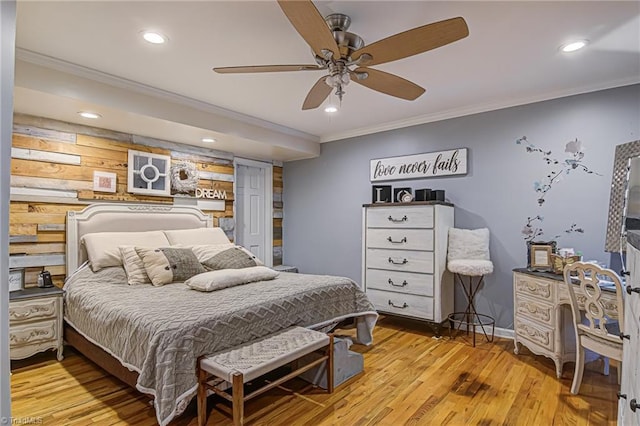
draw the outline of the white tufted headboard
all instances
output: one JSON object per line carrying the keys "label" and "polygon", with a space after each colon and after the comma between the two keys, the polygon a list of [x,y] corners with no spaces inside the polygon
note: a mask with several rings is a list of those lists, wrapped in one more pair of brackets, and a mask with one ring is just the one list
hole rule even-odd
{"label": "white tufted headboard", "polygon": [[213,219],[211,215],[205,214],[196,207],[184,206],[133,204],[117,204],[96,204],[90,205],[80,212],[71,211],[67,212],[66,238],[66,271],[68,276],[78,268],[87,258],[86,250],[80,242],[82,236],[89,233],[102,232],[148,231],[159,230],[189,229],[207,227],[213,227]]}

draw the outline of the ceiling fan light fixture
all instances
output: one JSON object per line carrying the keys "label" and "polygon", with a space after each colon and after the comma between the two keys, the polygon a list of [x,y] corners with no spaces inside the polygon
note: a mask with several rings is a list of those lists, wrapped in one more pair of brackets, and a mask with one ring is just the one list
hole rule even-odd
{"label": "ceiling fan light fixture", "polygon": [[335,105],[329,105],[325,107],[324,110],[327,113],[331,113],[329,114],[335,113],[339,110],[338,109]]}
{"label": "ceiling fan light fixture", "polygon": [[573,52],[579,50],[583,48],[588,44],[588,40],[578,40],[562,45],[561,47],[561,51],[567,53]]}
{"label": "ceiling fan light fixture", "polygon": [[163,44],[167,42],[168,38],[162,34],[152,31],[142,31],[142,36],[144,40],[150,43],[155,44]]}

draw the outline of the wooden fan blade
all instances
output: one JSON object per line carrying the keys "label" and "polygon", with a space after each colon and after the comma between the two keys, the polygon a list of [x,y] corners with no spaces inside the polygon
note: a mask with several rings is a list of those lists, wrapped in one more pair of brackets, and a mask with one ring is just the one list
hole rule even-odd
{"label": "wooden fan blade", "polygon": [[315,65],[263,65],[259,66],[247,66],[225,67],[217,67],[212,69],[217,73],[249,73],[272,72],[302,71],[313,71],[323,69]]}
{"label": "wooden fan blade", "polygon": [[351,81],[358,83],[373,90],[396,97],[408,100],[414,100],[424,93],[425,89],[407,80],[395,75],[374,69],[361,67],[355,70],[354,73],[366,72],[369,76],[361,81],[352,74]]}
{"label": "wooden fan blade", "polygon": [[406,31],[375,42],[356,51],[352,55],[352,60],[357,60],[362,54],[366,53],[372,56],[372,61],[363,62],[363,65],[370,66],[389,62],[415,55],[421,53],[440,47],[458,40],[467,37],[469,33],[467,25],[462,16],[429,24]]}
{"label": "wooden fan blade", "polygon": [[323,76],[317,81],[307,95],[302,106],[302,110],[314,109],[321,105],[323,101],[327,98],[333,89],[333,88],[325,83],[326,76]]}
{"label": "wooden fan blade", "polygon": [[279,0],[278,2],[284,13],[297,31],[310,46],[317,56],[324,57],[322,49],[332,51],[335,59],[340,59],[340,51],[327,24],[322,16],[310,0]]}

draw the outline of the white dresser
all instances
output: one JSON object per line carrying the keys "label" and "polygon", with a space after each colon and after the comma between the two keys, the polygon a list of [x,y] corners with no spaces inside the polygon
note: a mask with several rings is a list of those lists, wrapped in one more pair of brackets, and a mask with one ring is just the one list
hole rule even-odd
{"label": "white dresser", "polygon": [[[363,264],[362,279],[367,295],[378,311],[384,313],[409,317],[441,325],[453,311],[453,296],[454,292],[452,274],[446,270],[446,264],[448,237],[448,229],[454,225],[454,207],[448,203],[434,202],[413,202],[411,203],[377,204],[365,205],[363,211]],[[439,333],[439,326],[435,331]]]}
{"label": "white dresser", "polygon": [[[626,287],[629,294],[625,294],[624,318],[625,322],[623,332],[628,338],[623,339],[623,353],[621,386],[618,410],[618,425],[640,425],[640,360],[639,356],[640,346],[640,293],[640,251],[628,243],[627,248],[627,270],[631,273],[627,278]],[[638,237],[636,242],[640,242]]]}
{"label": "white dresser", "polygon": [[10,359],[23,359],[50,348],[57,350],[57,359],[61,361],[63,357],[63,332],[62,328],[63,314],[63,290],[56,287],[40,288],[36,287],[10,292],[9,317],[9,331]]}

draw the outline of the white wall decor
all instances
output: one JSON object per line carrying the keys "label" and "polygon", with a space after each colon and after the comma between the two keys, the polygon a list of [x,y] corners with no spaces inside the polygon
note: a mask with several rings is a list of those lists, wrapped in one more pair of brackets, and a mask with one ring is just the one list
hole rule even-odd
{"label": "white wall decor", "polygon": [[116,193],[116,181],[117,177],[116,173],[98,171],[94,171],[93,184],[93,191]]}
{"label": "white wall decor", "polygon": [[128,192],[151,195],[166,196],[171,196],[170,179],[170,166],[171,158],[168,156],[132,150],[128,150]]}
{"label": "white wall decor", "polygon": [[404,179],[425,178],[455,175],[463,175],[467,173],[467,148],[460,148],[451,150],[379,159],[374,159],[370,161],[370,178],[371,182]]}

